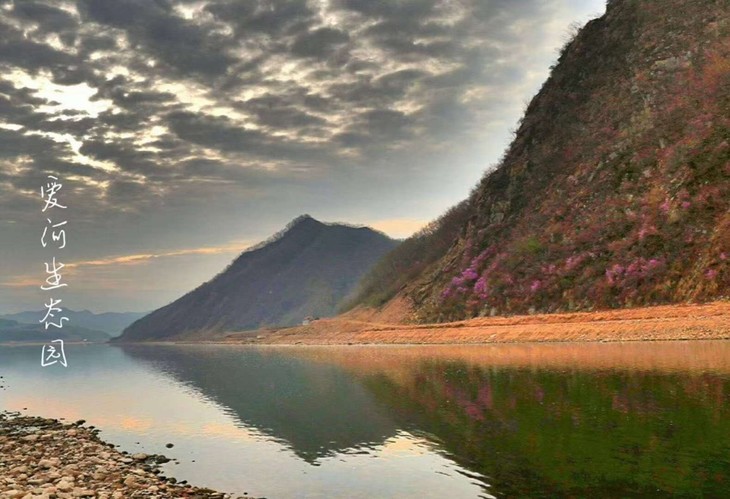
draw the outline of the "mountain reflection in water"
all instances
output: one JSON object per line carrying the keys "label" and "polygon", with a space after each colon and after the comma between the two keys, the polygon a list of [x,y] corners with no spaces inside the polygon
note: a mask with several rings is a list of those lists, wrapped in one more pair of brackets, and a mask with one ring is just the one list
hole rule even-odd
{"label": "mountain reflection in water", "polygon": [[185,384],[193,387],[231,412],[242,422],[289,445],[296,454],[309,462],[347,449],[380,444],[397,433],[397,427],[365,387],[340,368],[283,355],[268,350],[238,349],[227,351],[218,347],[197,347],[128,345],[122,348],[126,355],[145,363]]}
{"label": "mountain reflection in water", "polygon": [[[472,346],[251,347],[227,345],[162,345],[90,346],[68,345],[69,369],[40,369],[36,347],[0,347],[0,370],[8,389],[0,391],[0,407],[54,417],[83,418],[102,429],[102,435],[129,451],[164,452],[180,462],[167,464],[166,474],[223,490],[275,497],[550,497],[623,496],[730,497],[730,341],[698,342],[599,344],[539,344]],[[165,443],[175,441],[175,448],[165,449]]]}

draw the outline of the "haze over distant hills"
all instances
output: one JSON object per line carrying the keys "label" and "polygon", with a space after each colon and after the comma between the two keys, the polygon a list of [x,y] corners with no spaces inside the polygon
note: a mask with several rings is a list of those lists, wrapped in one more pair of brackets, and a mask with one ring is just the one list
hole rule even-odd
{"label": "haze over distant hills", "polygon": [[426,229],[407,240],[375,267],[351,305],[381,305],[396,296],[412,305],[412,319],[423,322],[457,320],[483,315],[594,309],[709,300],[730,297],[730,29],[727,0],[609,0],[605,16],[591,21],[565,46],[551,75],[527,108],[514,139],[498,167],[486,174],[466,201]]}
{"label": "haze over distant hills", "polygon": [[397,245],[397,241],[369,228],[322,223],[305,214],[292,221],[283,231],[254,248],[244,252],[220,274],[179,299],[132,323],[117,340],[124,341],[138,341],[168,339],[183,337],[203,337],[224,331],[245,330],[270,325],[284,326],[298,324],[308,316],[321,317],[333,315],[345,300],[350,298],[360,279],[382,256]]}
{"label": "haze over distant hills", "polygon": [[21,323],[17,321],[8,319],[0,318],[0,343],[8,342],[21,343],[33,342],[34,343],[47,342],[52,340],[61,339],[67,341],[77,341],[104,342],[108,341],[111,337],[109,333],[102,331],[94,330],[73,324],[64,321],[63,328],[50,327],[47,331],[42,323]]}
{"label": "haze over distant hills", "polygon": [[[64,308],[62,315],[69,318],[69,321],[64,322],[64,328],[70,325],[97,331],[107,332],[109,336],[115,336],[121,333],[125,327],[146,314],[138,312],[116,312],[94,313],[87,310],[77,311]],[[43,319],[46,311],[30,311],[0,315],[0,318],[6,319],[20,323],[36,325]]]}

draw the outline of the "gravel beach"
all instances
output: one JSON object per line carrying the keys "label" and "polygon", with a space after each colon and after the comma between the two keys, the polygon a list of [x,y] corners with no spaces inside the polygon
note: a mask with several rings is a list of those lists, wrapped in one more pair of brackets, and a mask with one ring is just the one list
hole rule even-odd
{"label": "gravel beach", "polygon": [[226,499],[234,497],[229,494],[192,486],[163,476],[159,465],[170,460],[160,455],[130,454],[116,450],[113,445],[100,440],[96,428],[83,426],[83,421],[69,424],[56,420],[4,412],[0,414],[0,498],[111,498],[118,499],[138,497],[155,498],[187,498]]}

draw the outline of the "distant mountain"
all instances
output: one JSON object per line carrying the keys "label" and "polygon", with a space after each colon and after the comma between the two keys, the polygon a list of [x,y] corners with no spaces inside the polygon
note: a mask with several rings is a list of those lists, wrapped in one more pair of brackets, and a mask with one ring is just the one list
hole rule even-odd
{"label": "distant mountain", "polygon": [[202,337],[224,331],[253,329],[271,325],[283,326],[298,324],[308,316],[319,317],[334,315],[342,303],[350,298],[361,277],[386,253],[399,243],[369,228],[322,223],[305,214],[294,220],[280,233],[242,254],[220,274],[177,300],[153,312],[130,325],[116,341],[143,341],[195,336]]}
{"label": "distant mountain", "polygon": [[0,343],[9,342],[45,342],[57,339],[72,341],[107,342],[110,339],[111,335],[105,332],[90,329],[75,325],[65,321],[62,328],[49,327],[49,330],[44,329],[44,325],[40,323],[23,323],[13,320],[0,318]]}
{"label": "distant mountain", "polygon": [[[147,314],[145,313],[131,312],[109,312],[96,314],[87,310],[79,311],[75,311],[63,308],[63,315],[70,319],[64,325],[70,325],[108,333],[112,336],[118,335],[130,324],[136,320]],[[7,314],[0,316],[2,318],[16,321],[20,323],[37,324],[45,316],[45,311],[27,311],[25,312]]]}
{"label": "distant mountain", "polygon": [[[421,322],[450,321],[485,315],[598,309],[721,299],[730,296],[730,22],[727,0],[608,0],[606,14],[587,23],[563,49],[551,75],[529,105],[500,164],[485,175],[466,202],[427,231],[405,241],[362,280],[365,285],[354,304],[378,305],[394,296],[413,305],[409,317]],[[402,275],[414,276],[403,284]]]}

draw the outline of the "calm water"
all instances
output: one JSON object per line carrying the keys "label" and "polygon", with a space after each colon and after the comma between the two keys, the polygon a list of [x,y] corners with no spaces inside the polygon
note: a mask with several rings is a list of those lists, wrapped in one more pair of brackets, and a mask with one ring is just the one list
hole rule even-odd
{"label": "calm water", "polygon": [[165,474],[225,491],[277,498],[302,497],[407,497],[417,498],[642,496],[730,497],[730,342],[481,346],[477,347],[321,347],[142,346],[124,347],[67,345],[68,367],[40,367],[40,347],[0,347],[0,408],[71,420],[84,419],[102,430],[102,437],[131,452],[164,453],[180,462],[166,464]]}

